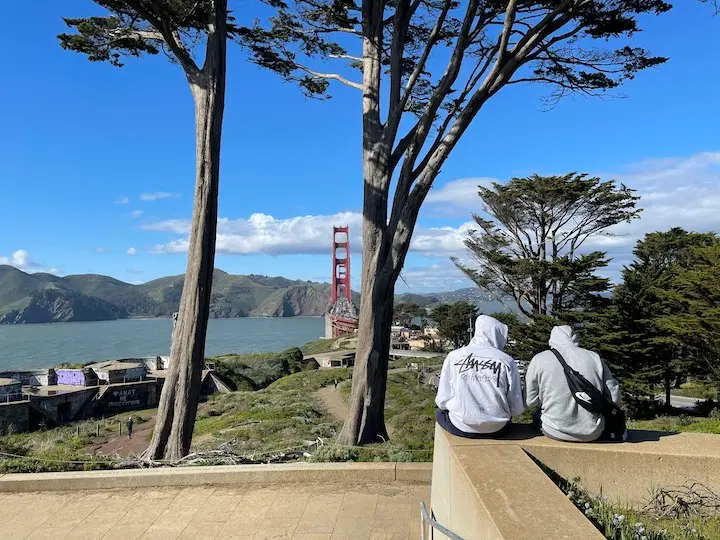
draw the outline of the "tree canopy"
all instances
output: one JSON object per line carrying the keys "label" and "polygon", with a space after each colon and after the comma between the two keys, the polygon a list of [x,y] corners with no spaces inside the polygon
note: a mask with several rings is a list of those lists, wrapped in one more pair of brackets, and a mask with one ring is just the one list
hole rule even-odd
{"label": "tree canopy", "polygon": [[651,233],[638,243],[634,251],[635,261],[623,271],[623,283],[614,290],[611,318],[612,340],[615,345],[615,362],[628,381],[644,383],[663,383],[668,395],[673,381],[682,376],[690,374],[708,374],[701,366],[713,363],[713,347],[719,343],[718,324],[702,320],[712,316],[716,309],[712,289],[717,287],[710,280],[720,272],[715,256],[720,248],[720,239],[713,233],[696,233],[674,228],[668,231]]}
{"label": "tree canopy", "polygon": [[206,45],[210,37],[222,34],[221,39],[234,36],[238,30],[233,17],[226,9],[227,0],[223,0],[222,10],[227,14],[223,25],[218,25],[213,16],[218,2],[214,0],[93,0],[95,4],[107,10],[108,15],[79,18],[64,18],[65,23],[76,33],[62,33],[58,37],[63,48],[87,55],[89,61],[104,61],[118,67],[123,67],[122,57],[138,57],[163,53],[172,61],[180,64],[188,77],[193,79],[201,75],[205,62],[202,57],[198,60],[197,50],[199,46]]}
{"label": "tree canopy", "polygon": [[474,219],[479,228],[470,232],[465,242],[476,267],[465,265],[455,260],[460,269],[480,287],[498,298],[513,298],[521,312],[528,316],[537,315],[561,317],[583,310],[592,312],[607,300],[602,294],[610,289],[610,281],[595,272],[608,264],[605,252],[581,250],[588,240],[601,235],[612,236],[609,227],[636,219],[641,211],[635,205],[639,198],[628,187],[583,174],[571,173],[563,176],[512,178],[507,184],[494,183],[491,187],[479,187],[479,194],[483,204],[484,215],[474,214]]}
{"label": "tree canopy", "polygon": [[475,305],[464,301],[461,301],[450,304],[443,304],[434,308],[431,314],[431,318],[437,323],[438,332],[441,337],[451,342],[454,347],[458,348],[467,344],[472,337],[472,333],[474,329],[475,320],[479,314],[478,309]]}
{"label": "tree canopy", "polygon": [[413,303],[399,303],[394,306],[394,313],[393,318],[396,323],[403,326],[408,327],[412,324],[412,319],[419,318],[426,316],[426,310]]}

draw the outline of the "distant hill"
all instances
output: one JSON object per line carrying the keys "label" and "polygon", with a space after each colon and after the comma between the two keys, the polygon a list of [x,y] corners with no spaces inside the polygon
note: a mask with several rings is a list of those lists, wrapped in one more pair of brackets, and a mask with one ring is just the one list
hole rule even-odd
{"label": "distant hill", "polygon": [[[396,302],[402,302],[413,303],[425,308],[431,309],[437,305],[462,301],[469,302],[478,306],[481,312],[488,314],[498,312],[508,311],[502,303],[495,300],[487,293],[476,287],[472,287],[458,290],[424,294],[406,293],[396,296]],[[509,302],[508,305],[514,307],[513,302]]]}
{"label": "distant hill", "polygon": [[[137,317],[169,317],[178,310],[184,279],[183,275],[165,277],[137,285],[129,284],[107,276],[91,274],[60,277],[45,273],[29,274],[10,266],[0,264],[0,324],[112,320]],[[330,303],[330,284],[258,275],[232,275],[216,268],[214,273],[210,313],[213,318],[228,318],[254,316],[265,317],[323,316]],[[412,302],[425,307],[432,307],[437,304],[465,300],[477,303],[486,314],[501,309],[487,306],[489,299],[479,289],[472,288],[457,291],[428,294],[403,294],[396,297],[396,302]],[[360,296],[353,291],[353,302],[360,307]]]}
{"label": "distant hill", "polygon": [[[0,266],[0,324],[110,320],[137,317],[169,317],[178,310],[184,279],[182,275],[162,278],[138,285],[129,284],[107,276],[89,274],[60,277],[44,273],[28,274],[10,266]],[[213,279],[211,317],[234,317],[257,316],[285,317],[302,315],[319,316],[325,314],[330,298],[330,285],[277,277],[253,275],[231,275],[216,268]]]}

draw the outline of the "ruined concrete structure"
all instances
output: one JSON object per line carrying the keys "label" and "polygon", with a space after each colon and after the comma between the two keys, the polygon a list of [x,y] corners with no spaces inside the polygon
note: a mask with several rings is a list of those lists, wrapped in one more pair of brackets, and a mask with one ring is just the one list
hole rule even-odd
{"label": "ruined concrete structure", "polygon": [[44,368],[42,369],[10,370],[0,371],[0,378],[8,378],[18,380],[25,386],[44,386],[57,384],[55,370],[51,368]]}
{"label": "ruined concrete structure", "polygon": [[124,361],[107,361],[102,363],[91,364],[88,368],[92,369],[96,374],[100,384],[111,384],[124,383],[143,380],[147,375],[147,368],[144,362]]}
{"label": "ruined concrete structure", "polygon": [[333,227],[332,269],[331,298],[331,303],[325,317],[326,325],[325,335],[326,339],[334,339],[344,335],[353,334],[357,329],[357,311],[352,301],[352,296],[350,276],[350,259],[349,226]]}

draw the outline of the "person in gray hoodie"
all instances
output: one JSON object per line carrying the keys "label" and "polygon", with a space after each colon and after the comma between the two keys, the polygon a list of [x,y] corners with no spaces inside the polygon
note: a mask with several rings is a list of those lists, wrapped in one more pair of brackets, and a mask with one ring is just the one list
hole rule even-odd
{"label": "person in gray hoodie", "polygon": [[437,407],[436,420],[445,430],[454,435],[470,438],[482,438],[500,435],[509,428],[511,417],[524,411],[524,406],[520,376],[514,359],[502,351],[507,341],[508,327],[492,317],[481,315],[476,320],[474,336],[469,345],[453,351],[446,357],[441,372],[436,400]]}
{"label": "person in gray hoodie", "polygon": [[[604,431],[605,420],[602,415],[594,414],[579,406],[571,393],[562,365],[550,349],[537,355],[530,362],[526,375],[526,398],[528,407],[539,406],[539,418],[542,432],[550,438],[573,442],[590,442],[599,439]],[[556,349],[563,357],[568,365],[580,373],[599,390],[619,406],[621,395],[619,384],[613,377],[605,362],[594,352],[579,347],[579,339],[570,326],[557,326],[552,329],[549,341],[551,349]]]}

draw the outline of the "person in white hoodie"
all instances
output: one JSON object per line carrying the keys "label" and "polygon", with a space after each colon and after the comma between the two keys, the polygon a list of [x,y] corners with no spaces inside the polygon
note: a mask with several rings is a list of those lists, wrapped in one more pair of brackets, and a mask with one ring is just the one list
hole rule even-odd
{"label": "person in white hoodie", "polygon": [[436,400],[436,420],[444,429],[454,435],[470,438],[482,438],[501,435],[509,428],[512,416],[520,414],[524,409],[521,380],[514,358],[502,352],[507,340],[508,326],[491,317],[482,315],[477,318],[475,325],[475,334],[468,346],[450,352],[443,363]]}
{"label": "person in white hoodie", "polygon": [[[572,442],[590,442],[601,438],[605,427],[605,418],[599,414],[594,414],[579,406],[572,394],[563,368],[560,362],[550,349],[536,355],[530,362],[525,378],[527,403],[528,407],[539,406],[538,414],[534,415],[534,422],[547,437]],[[620,407],[621,393],[618,381],[614,379],[608,367],[597,353],[579,347],[579,339],[570,326],[557,326],[552,329],[549,341],[550,348],[558,351],[569,366],[577,371]]]}

